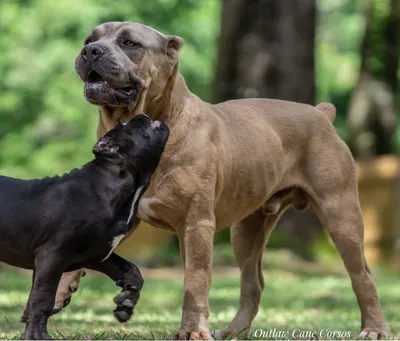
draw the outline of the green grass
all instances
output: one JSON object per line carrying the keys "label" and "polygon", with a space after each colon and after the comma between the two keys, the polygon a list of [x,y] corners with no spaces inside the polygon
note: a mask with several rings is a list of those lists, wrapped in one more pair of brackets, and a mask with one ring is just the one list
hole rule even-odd
{"label": "green grass", "polygon": [[[112,281],[102,276],[90,274],[83,279],[79,290],[73,297],[71,304],[63,311],[49,320],[49,330],[53,337],[75,339],[159,339],[167,336],[179,328],[181,315],[181,296],[183,285],[183,275],[179,270],[163,270],[143,271],[145,284],[133,318],[127,324],[119,324],[112,315],[114,304],[112,300],[119,290]],[[259,328],[266,330],[274,329],[281,331],[299,329],[303,331],[318,331],[324,329],[346,331],[351,331],[353,338],[357,336],[360,325],[360,315],[349,279],[343,273],[323,268],[322,271],[304,271],[302,264],[291,263],[289,267],[285,266],[279,268],[273,265],[270,270],[265,272],[266,286],[263,296],[260,310],[253,325],[253,331]],[[20,338],[24,326],[19,320],[28,296],[31,280],[29,275],[0,268],[0,339]],[[209,320],[211,329],[223,329],[235,315],[239,291],[239,278],[236,271],[220,271],[214,274],[209,300],[211,311]],[[399,313],[400,303],[399,276],[380,269],[375,275],[381,300],[389,323],[395,333],[400,331]]]}

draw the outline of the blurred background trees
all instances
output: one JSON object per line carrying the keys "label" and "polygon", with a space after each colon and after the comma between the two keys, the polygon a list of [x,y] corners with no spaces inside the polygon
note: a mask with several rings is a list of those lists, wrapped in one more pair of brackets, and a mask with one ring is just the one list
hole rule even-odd
{"label": "blurred background trees", "polygon": [[365,0],[362,9],[364,17],[364,30],[363,37],[359,46],[360,55],[359,78],[357,83],[352,91],[352,95],[348,113],[348,124],[350,132],[349,144],[356,158],[369,158],[375,155],[389,154],[394,152],[394,138],[397,126],[396,101],[396,96],[398,88],[398,69],[400,46],[400,0],[381,1]]}
{"label": "blurred background trees", "polygon": [[185,47],[182,53],[181,69],[192,91],[205,99],[209,99],[213,72],[212,68],[216,48],[215,41],[219,27],[219,1],[178,0],[170,1],[160,0],[143,2],[139,0],[128,1],[118,0],[113,1],[99,0],[76,1],[72,0],[59,1],[47,0],[1,0],[0,5],[0,110],[0,174],[28,178],[63,173],[81,165],[92,157],[91,148],[95,141],[97,109],[84,100],[82,83],[74,70],[74,60],[82,47],[85,36],[101,22],[114,20],[143,22],[167,34],[179,34],[185,38]]}
{"label": "blurred background trees", "polygon": [[290,1],[272,0],[224,0],[222,9],[220,37],[218,43],[218,61],[214,81],[213,102],[219,102],[236,98],[243,98],[266,97],[314,104],[315,90],[314,45],[316,25],[316,7],[315,0]]}
{"label": "blurred background trees", "polygon": [[[339,134],[350,146],[356,157],[367,158],[390,153],[398,153],[400,137],[397,120],[399,110],[398,71],[400,28],[400,0],[155,0],[151,1],[95,0],[78,1],[28,0],[1,0],[0,8],[0,174],[25,178],[40,177],[67,172],[91,159],[91,148],[95,141],[97,114],[96,108],[85,101],[82,94],[83,86],[74,71],[74,60],[81,48],[85,35],[100,23],[111,20],[143,22],[167,34],[178,34],[186,40],[181,56],[181,70],[190,89],[202,99],[213,103],[229,99],[248,97],[269,97],[315,104],[321,101],[331,101],[337,108],[338,113],[334,124]],[[321,227],[313,211],[304,212],[288,211],[279,224],[281,232],[294,232],[294,238],[281,239],[278,234],[272,234],[272,246],[291,246],[306,258],[313,258],[308,245],[314,241]],[[226,242],[229,235],[225,232],[217,235],[216,242]]]}
{"label": "blurred background trees", "polygon": [[[214,80],[213,102],[216,103],[231,99],[260,97],[294,101],[315,105],[315,57],[316,5],[315,0],[289,1],[274,0],[224,0],[222,9],[217,68]],[[312,254],[310,246],[321,229],[321,225],[313,209],[309,208],[306,212],[299,212],[291,208],[284,213],[278,225],[282,229],[290,235],[282,240],[300,255],[308,259],[312,259]],[[229,231],[224,231],[226,240]]]}

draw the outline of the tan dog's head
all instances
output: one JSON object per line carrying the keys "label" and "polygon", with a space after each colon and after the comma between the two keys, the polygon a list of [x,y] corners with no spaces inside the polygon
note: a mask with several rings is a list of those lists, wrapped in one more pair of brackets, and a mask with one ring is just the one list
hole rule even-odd
{"label": "tan dog's head", "polygon": [[146,100],[141,96],[155,97],[163,91],[176,69],[178,61],[178,52],[183,44],[183,39],[176,36],[168,36],[142,24],[126,22],[109,22],[100,25],[91,32],[85,40],[83,48],[77,57],[75,63],[76,72],[85,83],[84,92],[86,99],[91,103],[97,105],[105,105],[113,107],[127,107],[133,110],[141,102]]}

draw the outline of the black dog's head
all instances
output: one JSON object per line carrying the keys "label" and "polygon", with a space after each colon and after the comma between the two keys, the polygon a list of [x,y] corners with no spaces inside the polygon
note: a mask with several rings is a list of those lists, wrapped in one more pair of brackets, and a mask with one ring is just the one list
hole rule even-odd
{"label": "black dog's head", "polygon": [[98,140],[93,149],[93,152],[97,158],[119,159],[127,170],[146,178],[150,177],[157,167],[169,135],[169,129],[165,124],[159,121],[152,121],[146,114],[139,114],[127,123],[118,125]]}

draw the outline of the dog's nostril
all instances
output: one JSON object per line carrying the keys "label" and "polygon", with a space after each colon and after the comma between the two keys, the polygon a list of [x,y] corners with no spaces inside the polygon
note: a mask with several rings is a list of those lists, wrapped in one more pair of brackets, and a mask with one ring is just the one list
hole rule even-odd
{"label": "dog's nostril", "polygon": [[82,59],[86,61],[88,60],[87,55],[86,47],[82,49],[81,54]]}
{"label": "dog's nostril", "polygon": [[98,46],[93,44],[88,44],[90,45],[85,46],[81,53],[83,58],[89,60],[94,60],[98,57],[101,56],[104,52],[102,48]]}

